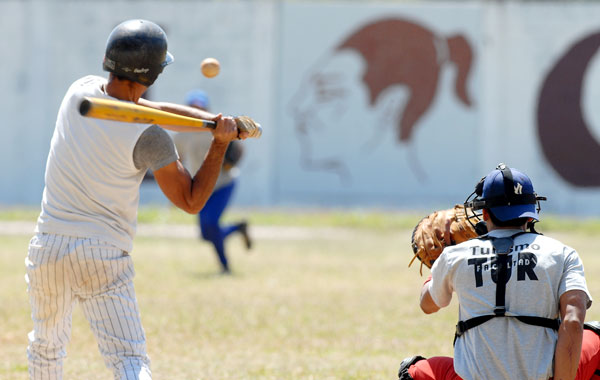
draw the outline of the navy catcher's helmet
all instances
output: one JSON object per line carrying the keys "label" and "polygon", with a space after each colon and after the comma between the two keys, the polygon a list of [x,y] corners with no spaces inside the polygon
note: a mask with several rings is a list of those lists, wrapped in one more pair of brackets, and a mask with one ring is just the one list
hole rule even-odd
{"label": "navy catcher's helmet", "polygon": [[118,76],[123,77],[146,86],[152,85],[165,66],[173,62],[174,58],[167,50],[167,38],[165,32],[155,23],[144,20],[128,20],[115,27],[108,38],[103,64],[103,69],[113,73]]}

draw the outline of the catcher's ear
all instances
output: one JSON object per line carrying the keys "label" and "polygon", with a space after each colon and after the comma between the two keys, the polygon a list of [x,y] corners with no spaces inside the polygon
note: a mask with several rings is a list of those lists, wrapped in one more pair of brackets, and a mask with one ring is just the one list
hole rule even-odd
{"label": "catcher's ear", "polygon": [[489,212],[488,213],[487,209],[482,209],[482,217],[484,221],[486,221],[490,219]]}

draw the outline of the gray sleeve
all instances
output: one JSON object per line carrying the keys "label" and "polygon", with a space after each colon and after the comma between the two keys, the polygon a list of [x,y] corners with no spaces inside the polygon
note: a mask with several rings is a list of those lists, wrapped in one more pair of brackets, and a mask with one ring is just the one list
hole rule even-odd
{"label": "gray sleeve", "polygon": [[173,140],[167,132],[157,125],[152,125],[145,130],[140,136],[134,148],[133,155],[133,161],[136,168],[142,170],[150,169],[154,171],[159,169],[177,160],[178,156]]}

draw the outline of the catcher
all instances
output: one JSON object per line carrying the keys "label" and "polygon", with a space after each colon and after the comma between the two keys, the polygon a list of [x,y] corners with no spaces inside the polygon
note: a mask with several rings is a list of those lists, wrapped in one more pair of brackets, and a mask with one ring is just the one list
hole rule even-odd
{"label": "catcher", "polygon": [[432,269],[421,290],[420,307],[428,315],[450,304],[453,292],[458,296],[459,315],[454,342],[454,359],[447,357],[424,358],[420,356],[409,357],[401,363],[399,374],[400,380],[445,379],[533,379],[537,380],[560,379],[587,380],[600,375],[600,322],[584,323],[587,308],[591,307],[592,299],[587,288],[582,263],[576,251],[556,240],[537,233],[533,224],[539,220],[539,201],[546,198],[538,197],[528,176],[519,171],[501,164],[478,183],[464,205],[437,212],[423,219],[415,228],[412,239],[413,251],[422,264]]}

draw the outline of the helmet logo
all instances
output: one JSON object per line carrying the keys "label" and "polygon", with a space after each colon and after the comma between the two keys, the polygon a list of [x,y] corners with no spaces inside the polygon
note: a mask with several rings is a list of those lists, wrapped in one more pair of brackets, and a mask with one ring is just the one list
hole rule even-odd
{"label": "helmet logo", "polygon": [[521,183],[517,183],[514,187],[514,193],[517,194],[522,194],[523,186],[522,187]]}
{"label": "helmet logo", "polygon": [[135,73],[145,73],[149,72],[149,69],[148,68],[144,68],[140,69],[136,68],[132,71]]}

